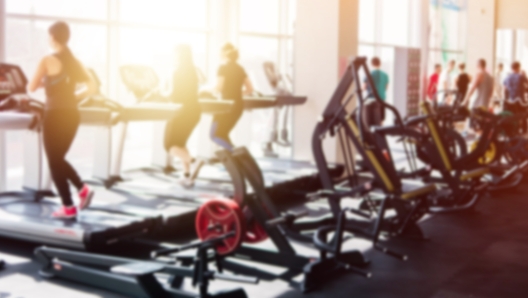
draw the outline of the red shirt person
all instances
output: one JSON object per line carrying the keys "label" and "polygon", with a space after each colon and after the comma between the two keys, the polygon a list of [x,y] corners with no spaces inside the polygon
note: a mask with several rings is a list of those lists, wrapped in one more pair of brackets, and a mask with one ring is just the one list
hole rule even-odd
{"label": "red shirt person", "polygon": [[427,96],[429,100],[436,100],[436,98],[435,97],[438,89],[438,85],[441,72],[442,72],[442,68],[440,64],[435,64],[434,71],[434,73],[430,76],[427,91]]}

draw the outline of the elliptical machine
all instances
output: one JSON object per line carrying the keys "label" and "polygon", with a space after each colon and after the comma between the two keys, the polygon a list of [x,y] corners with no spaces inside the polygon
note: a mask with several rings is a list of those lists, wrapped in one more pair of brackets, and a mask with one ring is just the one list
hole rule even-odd
{"label": "elliptical machine", "polygon": [[[231,152],[225,151],[217,151],[217,156],[224,164],[233,179],[233,183],[244,195],[237,199],[210,200],[199,209],[196,218],[196,230],[199,238],[206,239],[235,232],[235,236],[218,244],[216,248],[221,258],[222,267],[233,272],[251,275],[268,280],[281,279],[287,282],[293,287],[304,292],[312,291],[331,278],[347,272],[353,272],[368,278],[372,275],[362,269],[370,263],[358,250],[342,251],[342,243],[351,237],[344,237],[345,232],[354,232],[346,225],[345,216],[349,210],[344,210],[336,223],[319,226],[314,233],[311,227],[308,234],[297,230],[295,221],[306,216],[307,212],[280,212],[274,204],[265,188],[263,176],[256,162],[247,149],[240,147]],[[319,258],[309,257],[296,253],[290,238],[316,249],[319,253]],[[286,271],[279,274],[248,266],[232,260],[233,258],[282,268]],[[267,239],[271,240],[274,249],[264,249],[251,246]],[[333,231],[335,236],[329,242],[326,237]],[[293,279],[300,274],[304,277],[300,282]],[[252,193],[248,192],[246,185],[251,187]],[[370,239],[372,235],[362,237]]]}
{"label": "elliptical machine", "polygon": [[[430,197],[436,195],[436,187],[431,184],[404,184],[400,175],[396,169],[388,148],[380,145],[379,140],[383,133],[401,136],[409,135],[413,136],[417,133],[406,129],[401,118],[393,106],[383,106],[394,113],[396,118],[395,126],[371,128],[368,121],[369,107],[363,93],[361,76],[365,75],[370,86],[374,85],[364,58],[355,58],[343,75],[340,83],[331,98],[317,124],[312,137],[312,149],[324,189],[317,196],[327,198],[334,219],[338,218],[343,209],[341,203],[347,197],[360,199],[364,202],[354,213],[367,221],[376,220],[379,227],[377,233],[383,232],[391,236],[411,237],[421,239],[426,238],[417,223],[428,210]],[[343,157],[346,174],[343,178],[337,180],[330,176],[326,154],[323,145],[324,140],[329,137],[338,139]],[[356,161],[359,156],[371,175],[365,178],[358,174]],[[364,222],[350,221],[348,225],[356,228]],[[358,193],[352,191],[359,186],[370,191]],[[375,191],[379,194],[380,200],[373,200],[370,195]],[[415,173],[409,173],[408,177],[423,175],[422,171]],[[388,210],[395,211],[392,216],[385,215]],[[374,235],[374,242],[379,235]]]}

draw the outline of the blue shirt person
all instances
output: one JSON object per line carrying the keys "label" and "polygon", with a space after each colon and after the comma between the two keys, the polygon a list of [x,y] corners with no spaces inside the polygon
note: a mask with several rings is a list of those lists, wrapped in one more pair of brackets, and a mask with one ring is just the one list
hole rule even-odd
{"label": "blue shirt person", "polygon": [[507,99],[512,100],[520,99],[524,100],[524,96],[526,91],[525,85],[527,81],[526,77],[521,71],[521,66],[519,62],[514,62],[512,65],[512,73],[508,75],[504,81],[504,86],[507,93]]}
{"label": "blue shirt person", "polygon": [[[380,59],[377,56],[371,59],[371,63],[373,70],[371,70],[371,76],[373,80],[374,85],[379,96],[382,101],[386,101],[386,92],[388,88],[389,80],[389,76],[385,72],[380,69],[381,63]],[[370,86],[367,84],[368,97],[373,97],[372,91],[370,90]]]}

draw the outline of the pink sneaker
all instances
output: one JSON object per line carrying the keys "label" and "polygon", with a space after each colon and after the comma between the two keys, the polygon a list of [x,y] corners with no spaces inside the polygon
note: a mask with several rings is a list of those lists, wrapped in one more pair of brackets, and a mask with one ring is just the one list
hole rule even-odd
{"label": "pink sneaker", "polygon": [[85,184],[79,193],[80,202],[79,207],[80,210],[84,210],[84,209],[88,208],[94,195],[94,191],[86,184]]}
{"label": "pink sneaker", "polygon": [[53,213],[52,216],[55,218],[60,218],[64,219],[75,218],[77,214],[77,208],[74,206],[69,207],[63,206],[62,207]]}

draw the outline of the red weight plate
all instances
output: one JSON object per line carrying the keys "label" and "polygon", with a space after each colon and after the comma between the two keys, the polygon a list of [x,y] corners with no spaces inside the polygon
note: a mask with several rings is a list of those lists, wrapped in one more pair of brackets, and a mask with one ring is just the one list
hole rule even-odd
{"label": "red weight plate", "polygon": [[247,227],[244,239],[244,242],[249,243],[258,243],[268,239],[268,236],[266,231],[258,222],[254,221],[252,221]]}
{"label": "red weight plate", "polygon": [[232,231],[236,232],[235,236],[226,239],[216,247],[217,254],[226,255],[231,253],[237,249],[240,245],[246,232],[245,223],[245,219],[237,203],[228,199],[213,199],[202,205],[198,210],[195,222],[195,226],[198,237],[202,240],[206,240],[224,235]]}

